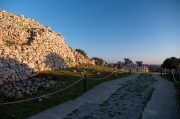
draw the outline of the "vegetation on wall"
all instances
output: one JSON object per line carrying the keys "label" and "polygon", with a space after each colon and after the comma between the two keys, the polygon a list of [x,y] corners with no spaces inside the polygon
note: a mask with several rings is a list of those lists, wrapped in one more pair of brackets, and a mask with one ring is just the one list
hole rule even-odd
{"label": "vegetation on wall", "polygon": [[5,42],[6,47],[7,46],[11,46],[15,43],[13,41],[7,40]]}
{"label": "vegetation on wall", "polygon": [[76,51],[83,55],[83,56],[88,58],[87,53],[84,52],[86,51],[79,49],[75,49],[75,51]]}

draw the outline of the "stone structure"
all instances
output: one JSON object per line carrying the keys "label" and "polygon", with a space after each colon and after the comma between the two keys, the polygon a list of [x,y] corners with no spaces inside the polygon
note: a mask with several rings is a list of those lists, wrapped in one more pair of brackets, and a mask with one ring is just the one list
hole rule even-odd
{"label": "stone structure", "polygon": [[139,65],[137,66],[142,66],[143,61],[142,63],[142,61],[137,61],[135,62]]}
{"label": "stone structure", "polygon": [[118,61],[115,66],[116,67],[120,69],[131,70],[129,69],[134,70],[140,72],[149,72],[149,70],[147,66],[146,65],[142,65],[142,61],[137,61],[136,63],[138,64],[134,64],[130,58],[124,58],[125,62]]}
{"label": "stone structure", "polygon": [[80,64],[90,64],[94,65],[95,61],[85,57],[67,45],[65,40],[60,33],[52,31],[50,27],[46,27],[42,25],[35,20],[30,18],[26,18],[22,15],[15,15],[11,13],[7,12],[3,10],[0,10],[0,86],[5,82],[10,82],[24,80],[36,75],[39,72],[45,70],[63,69],[69,67]]}
{"label": "stone structure", "polygon": [[125,62],[125,64],[132,64],[133,63],[130,58],[124,58]]}

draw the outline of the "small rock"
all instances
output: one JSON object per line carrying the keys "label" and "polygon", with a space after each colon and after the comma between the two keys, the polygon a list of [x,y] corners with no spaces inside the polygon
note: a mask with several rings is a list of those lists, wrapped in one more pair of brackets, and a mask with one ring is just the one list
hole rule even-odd
{"label": "small rock", "polygon": [[6,99],[7,100],[14,100],[15,96],[15,93],[13,92],[9,92],[8,94],[7,92]]}
{"label": "small rock", "polygon": [[0,78],[0,85],[4,84],[3,83],[3,78]]}
{"label": "small rock", "polygon": [[47,79],[52,79],[52,77],[48,76]]}
{"label": "small rock", "polygon": [[41,99],[37,100],[40,102],[43,100]]}
{"label": "small rock", "polygon": [[26,95],[30,95],[30,91],[28,90],[26,90],[25,93]]}
{"label": "small rock", "polygon": [[49,83],[51,86],[58,84],[55,82],[56,81],[50,80]]}
{"label": "small rock", "polygon": [[3,89],[7,89],[8,87],[7,83],[6,85],[5,83],[2,88]]}
{"label": "small rock", "polygon": [[49,83],[46,83],[45,86],[46,91],[47,90],[51,88],[51,87]]}
{"label": "small rock", "polygon": [[20,92],[22,91],[16,91],[15,94],[15,100],[21,99],[23,96],[24,95]]}

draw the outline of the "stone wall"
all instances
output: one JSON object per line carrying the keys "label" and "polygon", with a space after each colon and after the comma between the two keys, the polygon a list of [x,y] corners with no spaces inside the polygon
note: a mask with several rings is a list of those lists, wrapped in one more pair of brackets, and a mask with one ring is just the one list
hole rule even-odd
{"label": "stone wall", "polygon": [[50,27],[45,27],[37,22],[36,20],[28,18],[24,18],[24,16],[20,16],[7,12],[3,10],[0,10],[0,85],[6,82],[25,80],[33,76],[37,75],[38,72],[46,70],[63,69],[76,65],[81,64],[90,64],[94,65],[95,61],[85,57],[67,45],[64,39],[61,34],[56,32],[52,31]]}

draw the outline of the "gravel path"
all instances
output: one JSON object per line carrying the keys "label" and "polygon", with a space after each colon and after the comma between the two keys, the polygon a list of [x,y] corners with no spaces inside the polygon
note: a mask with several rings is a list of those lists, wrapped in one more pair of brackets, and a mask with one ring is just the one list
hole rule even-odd
{"label": "gravel path", "polygon": [[152,84],[156,81],[152,76],[151,78],[151,74],[142,74],[137,78],[133,80],[130,80],[123,83],[117,84],[120,85],[120,88],[105,101],[101,104],[100,105],[98,104],[86,103],[74,111],[66,117],[64,119],[110,119],[110,118],[117,119],[135,119],[142,118],[142,114],[145,106],[150,99],[154,90],[153,86]]}

